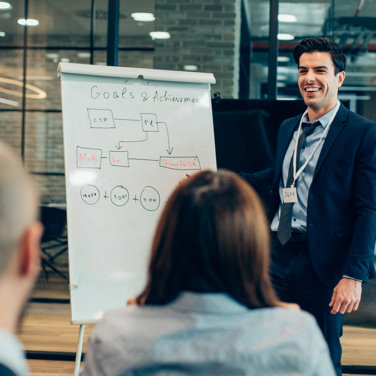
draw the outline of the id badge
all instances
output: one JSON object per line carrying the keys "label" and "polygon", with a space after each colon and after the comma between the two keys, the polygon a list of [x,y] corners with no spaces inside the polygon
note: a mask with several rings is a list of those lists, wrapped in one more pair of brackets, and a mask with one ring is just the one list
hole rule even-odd
{"label": "id badge", "polygon": [[296,187],[292,187],[288,188],[283,188],[282,191],[283,203],[293,203],[297,202],[297,194]]}

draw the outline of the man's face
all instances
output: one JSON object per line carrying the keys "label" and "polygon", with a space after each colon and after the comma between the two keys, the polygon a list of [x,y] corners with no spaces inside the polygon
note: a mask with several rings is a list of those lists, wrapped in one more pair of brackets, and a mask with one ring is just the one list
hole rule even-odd
{"label": "man's face", "polygon": [[298,84],[301,95],[306,105],[313,110],[322,112],[323,114],[329,112],[335,105],[337,101],[338,88],[342,85],[345,77],[345,72],[340,72],[336,75],[334,72],[334,65],[331,56],[328,52],[316,52],[304,53],[300,56],[299,63],[299,75]]}

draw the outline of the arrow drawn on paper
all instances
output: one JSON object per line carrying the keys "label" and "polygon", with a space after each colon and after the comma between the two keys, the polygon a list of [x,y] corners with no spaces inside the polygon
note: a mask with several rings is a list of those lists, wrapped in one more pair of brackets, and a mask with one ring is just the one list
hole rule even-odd
{"label": "arrow drawn on paper", "polygon": [[159,124],[163,124],[165,126],[166,130],[168,145],[168,149],[166,149],[167,153],[170,155],[171,155],[174,148],[174,147],[171,148],[170,144],[170,140],[169,136],[168,127],[166,123],[164,122],[158,122]]}

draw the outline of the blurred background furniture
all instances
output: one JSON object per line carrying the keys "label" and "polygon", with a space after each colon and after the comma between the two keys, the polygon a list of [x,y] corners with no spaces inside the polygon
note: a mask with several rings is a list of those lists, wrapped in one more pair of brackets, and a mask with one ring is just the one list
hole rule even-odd
{"label": "blurred background furniture", "polygon": [[41,204],[40,208],[41,212],[41,220],[44,226],[44,232],[41,243],[42,257],[42,269],[47,280],[48,280],[48,272],[54,272],[64,279],[68,280],[66,272],[60,268],[57,262],[57,258],[65,253],[68,249],[66,227],[66,209],[65,204]]}

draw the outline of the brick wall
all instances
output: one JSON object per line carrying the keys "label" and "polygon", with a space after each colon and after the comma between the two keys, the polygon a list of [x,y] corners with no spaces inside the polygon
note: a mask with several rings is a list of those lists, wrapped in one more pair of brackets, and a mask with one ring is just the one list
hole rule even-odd
{"label": "brick wall", "polygon": [[240,28],[241,16],[241,0],[155,0],[155,11],[156,19],[155,26],[157,31],[168,31],[171,35],[171,39],[156,41],[155,45],[154,62],[155,68],[177,70],[183,70],[183,65],[197,65],[200,72],[213,72],[218,83],[212,87],[212,93],[219,91],[222,98],[238,98]]}

